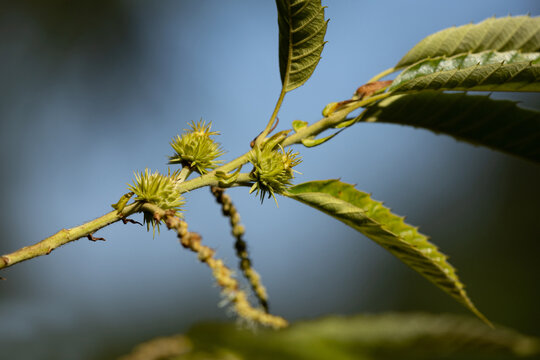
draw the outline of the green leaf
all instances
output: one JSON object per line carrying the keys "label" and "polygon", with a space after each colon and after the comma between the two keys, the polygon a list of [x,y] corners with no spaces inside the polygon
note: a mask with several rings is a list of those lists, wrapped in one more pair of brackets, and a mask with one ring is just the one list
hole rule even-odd
{"label": "green leaf", "polygon": [[458,27],[449,28],[428,36],[411,49],[398,63],[395,68],[402,68],[426,59],[438,57],[447,57],[467,53],[477,53],[485,51],[506,51],[517,50],[523,52],[536,52],[540,50],[540,17],[516,16],[517,17],[491,18],[477,24],[470,24]]}
{"label": "green leaf", "polygon": [[304,183],[291,187],[285,195],[315,208],[339,220],[357,230],[380,245],[451,296],[487,323],[490,323],[476,308],[466,294],[464,286],[457,277],[455,270],[447,261],[447,257],[440,252],[437,247],[430,243],[427,237],[419,233],[416,228],[405,223],[403,218],[393,214],[379,202],[371,199],[369,195],[356,189],[351,185],[335,180],[324,180]]}
{"label": "green leaf", "polygon": [[[161,338],[138,347],[157,354],[163,353],[164,344],[173,349],[184,349],[186,343],[192,343],[192,349],[172,359],[220,359],[301,360],[416,359],[453,359],[468,356],[473,359],[482,358],[513,359],[540,353],[540,342],[538,338],[530,337],[505,328],[490,329],[475,319],[460,316],[417,314],[392,314],[366,315],[347,317],[330,317],[295,323],[288,328],[280,331],[261,329],[255,332],[248,329],[243,329],[234,324],[214,323],[198,324],[191,328],[184,337],[175,336],[172,343],[166,342],[167,338]],[[135,354],[121,359],[136,359]]]}
{"label": "green leaf", "polygon": [[359,117],[362,122],[379,122],[413,126],[452,136],[457,139],[477,145],[484,146],[536,162],[540,162],[540,112],[521,108],[514,102],[505,100],[494,100],[486,96],[474,96],[461,93],[448,94],[437,91],[427,91],[419,93],[403,95],[393,95],[366,109]]}
{"label": "green leaf", "polygon": [[306,82],[312,74],[318,63],[325,43],[324,38],[327,26],[327,22],[324,18],[324,8],[321,4],[321,0],[276,0],[278,12],[279,38],[279,58],[281,78],[284,92],[290,91],[300,86]]}
{"label": "green leaf", "polygon": [[505,52],[499,52],[489,51],[481,53],[459,55],[449,58],[441,57],[429,59],[418,62],[406,69],[397,77],[389,88],[388,92],[406,92],[430,89],[437,90],[464,90],[487,91],[540,91],[540,52],[530,53],[523,53],[514,50]]}

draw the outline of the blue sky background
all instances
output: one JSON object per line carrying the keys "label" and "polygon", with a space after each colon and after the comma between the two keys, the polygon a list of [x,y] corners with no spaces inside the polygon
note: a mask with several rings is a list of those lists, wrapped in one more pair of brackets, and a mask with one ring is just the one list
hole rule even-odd
{"label": "blue sky background", "polygon": [[[274,1],[85,1],[75,4],[60,0],[46,6],[37,0],[3,3],[0,13],[0,151],[2,207],[0,253],[7,253],[40,240],[65,227],[71,227],[106,213],[124,192],[136,169],[165,170],[170,140],[192,120],[211,120],[229,160],[248,150],[249,142],[266,124],[280,90],[276,12]],[[338,177],[382,200],[397,213],[405,215],[449,255],[478,307],[492,320],[538,336],[539,270],[534,254],[538,252],[538,214],[540,173],[536,165],[420,130],[392,125],[362,124],[345,131],[322,147],[300,150],[304,158],[297,182]],[[77,241],[39,258],[1,272],[8,280],[0,284],[0,349],[18,359],[93,359],[127,352],[135,343],[154,337],[184,331],[197,321],[231,318],[217,305],[221,299],[207,268],[179,246],[174,235],[165,231],[154,239],[139,226],[116,224],[96,234],[107,238],[106,242]],[[458,304],[366,238],[338,222],[291,200],[267,201],[262,205],[243,188],[229,191],[247,228],[246,236],[255,266],[269,291],[272,312],[294,320],[333,314],[411,310],[466,313]],[[326,1],[329,24],[323,58],[311,79],[302,87],[287,95],[280,114],[280,129],[288,129],[293,120],[317,121],[326,103],[346,99],[372,76],[394,65],[418,40],[441,29],[498,16],[540,13],[539,1],[341,1]],[[206,189],[188,194],[186,218],[192,231],[196,231],[235,269],[236,265],[228,225]],[[539,96],[523,94],[517,97],[527,107],[539,107]]]}

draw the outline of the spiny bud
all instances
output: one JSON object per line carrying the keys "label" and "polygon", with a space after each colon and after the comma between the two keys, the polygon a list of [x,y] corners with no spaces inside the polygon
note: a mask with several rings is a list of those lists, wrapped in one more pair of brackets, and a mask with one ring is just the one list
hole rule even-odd
{"label": "spiny bud", "polygon": [[220,145],[211,138],[212,135],[218,135],[220,132],[211,131],[211,123],[206,124],[202,119],[196,123],[192,122],[190,125],[191,129],[185,129],[181,136],[177,135],[170,143],[175,153],[174,155],[169,157],[169,164],[179,164],[190,167],[193,170],[201,174],[205,173],[210,169],[216,168],[221,162],[214,160],[225,153],[220,149]]}
{"label": "spiny bud", "polygon": [[264,147],[262,150],[258,147],[253,149],[249,157],[249,161],[253,164],[254,168],[250,174],[251,179],[255,182],[251,188],[250,193],[256,190],[258,195],[260,194],[261,201],[263,201],[266,195],[275,197],[275,193],[281,193],[291,184],[291,180],[295,177],[293,167],[299,164],[302,160],[298,157],[298,153],[294,153],[290,150],[286,152],[280,145],[278,149],[273,149],[270,147]]}
{"label": "spiny bud", "polygon": [[[129,189],[135,194],[135,202],[146,203],[151,203],[164,210],[173,210],[175,216],[181,216],[181,207],[185,202],[180,192],[176,189],[176,184],[179,179],[179,170],[171,174],[170,170],[167,176],[163,175],[158,172],[152,173],[146,168],[144,172],[136,173],[133,185],[129,185]],[[150,213],[144,213],[144,220],[147,225],[148,231],[151,224],[155,232],[156,226],[159,231],[159,225],[160,221],[155,219]]]}

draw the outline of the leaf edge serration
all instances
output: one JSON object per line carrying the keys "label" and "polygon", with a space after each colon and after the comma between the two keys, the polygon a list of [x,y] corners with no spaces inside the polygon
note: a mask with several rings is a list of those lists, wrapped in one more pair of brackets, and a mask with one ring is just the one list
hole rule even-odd
{"label": "leaf edge serration", "polygon": [[427,36],[421,40],[406,53],[394,67],[396,69],[404,68],[422,60],[443,56],[448,57],[460,54],[487,51],[503,51],[516,50],[524,52],[535,52],[540,50],[540,17],[532,17],[528,15],[520,15],[522,16],[492,17],[475,24],[473,23],[447,28]]}
{"label": "leaf edge serration", "polygon": [[405,223],[403,217],[395,215],[379,201],[373,200],[369,194],[357,190],[353,185],[342,182],[336,179],[312,181],[296,185],[290,188],[285,195],[317,209],[337,219],[360,232],[384,248],[427,279],[447,293],[491,327],[490,321],[476,308],[465,291],[465,287],[459,279],[453,266],[447,262],[447,256],[441,253],[436,246],[428,241],[428,237],[418,232],[417,228]]}
{"label": "leaf edge serration", "polygon": [[[312,75],[321,58],[321,54],[325,44],[324,37],[326,33],[328,20],[324,19],[325,12],[320,0],[276,0],[276,5],[278,12],[279,38],[279,59],[280,75],[284,92],[289,92],[303,85]],[[299,61],[302,59],[307,59],[304,61]]]}

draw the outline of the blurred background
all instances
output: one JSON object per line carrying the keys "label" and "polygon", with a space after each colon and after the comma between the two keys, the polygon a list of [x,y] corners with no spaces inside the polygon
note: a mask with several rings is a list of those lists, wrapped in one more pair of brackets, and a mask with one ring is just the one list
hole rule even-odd
{"label": "blurred background", "polygon": [[[65,227],[73,227],[110,211],[138,169],[165,170],[170,140],[193,120],[211,120],[229,160],[248,150],[249,142],[265,126],[280,91],[277,18],[274,1],[219,1],[24,0],[0,2],[0,142],[1,185],[0,254],[37,242]],[[532,335],[540,335],[540,227],[540,168],[534,164],[423,131],[394,125],[362,124],[348,129],[322,147],[301,150],[304,159],[297,182],[338,177],[368,192],[419,227],[450,257],[475,304],[493,321]],[[179,246],[174,235],[165,231],[155,237],[136,225],[115,224],[95,234],[107,238],[107,242],[76,241],[50,254],[0,272],[7,280],[0,283],[0,346],[3,355],[15,359],[110,359],[127,352],[137,343],[155,337],[182,332],[198,321],[233,319],[218,304],[221,298],[208,269]],[[373,242],[339,222],[288,199],[261,202],[242,188],[229,191],[242,217],[253,262],[268,289],[272,312],[293,320],[336,314],[376,313],[390,311],[422,311],[467,314],[466,310]],[[494,15],[540,14],[540,4],[537,0],[429,1],[341,1],[326,1],[329,24],[322,61],[306,85],[287,95],[280,114],[280,129],[286,129],[296,119],[314,122],[327,102],[344,100],[376,73],[393,66],[421,38],[446,27],[479,21]],[[227,223],[206,188],[188,194],[186,219],[232,268],[237,266]],[[540,96],[524,94],[513,97],[525,107],[540,108]]]}

